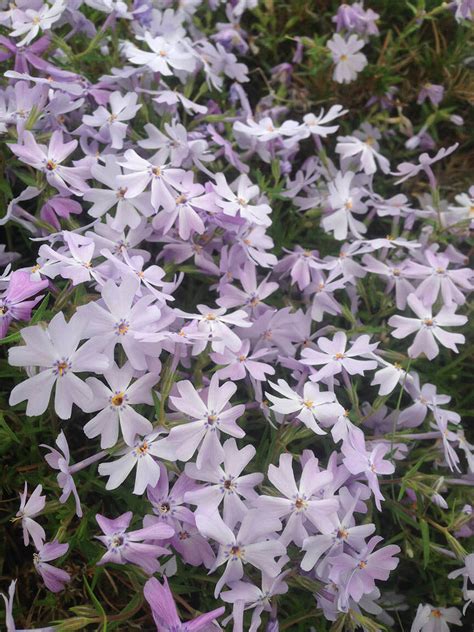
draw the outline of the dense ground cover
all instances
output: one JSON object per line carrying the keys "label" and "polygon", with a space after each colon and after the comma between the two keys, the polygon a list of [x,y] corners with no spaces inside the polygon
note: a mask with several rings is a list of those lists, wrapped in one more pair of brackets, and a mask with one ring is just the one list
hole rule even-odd
{"label": "dense ground cover", "polygon": [[449,2],[372,0],[348,5],[328,0],[205,0],[116,2],[109,0],[39,2],[26,0],[3,7],[0,20],[0,56],[4,80],[0,95],[0,197],[0,452],[2,456],[0,568],[7,630],[232,630],[424,630],[471,629],[474,597],[472,383],[472,276],[474,76],[472,0]]}

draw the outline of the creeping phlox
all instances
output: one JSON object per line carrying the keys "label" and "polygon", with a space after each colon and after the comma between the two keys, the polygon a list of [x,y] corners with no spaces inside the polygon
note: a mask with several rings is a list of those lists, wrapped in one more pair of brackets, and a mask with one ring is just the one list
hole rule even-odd
{"label": "creeping phlox", "polygon": [[[165,2],[97,0],[83,2],[24,0],[0,12],[2,54],[10,84],[0,90],[0,129],[16,169],[6,172],[16,192],[1,222],[32,238],[35,262],[28,266],[0,245],[0,337],[9,342],[8,361],[18,379],[9,396],[9,405],[31,417],[59,418],[55,447],[41,446],[60,488],[59,502],[72,505],[71,520],[85,520],[92,482],[106,496],[121,488],[109,515],[96,514],[97,564],[136,567],[158,632],[217,630],[217,618],[227,630],[278,630],[279,606],[290,587],[311,583],[316,607],[329,622],[356,612],[360,624],[368,612],[390,623],[382,588],[400,561],[398,543],[384,543],[384,511],[404,460],[421,446],[428,447],[442,473],[474,471],[474,458],[457,413],[446,408],[451,398],[423,379],[423,360],[463,352],[466,302],[474,280],[463,254],[462,241],[474,221],[474,187],[441,204],[435,165],[456,151],[455,145],[417,154],[421,136],[411,141],[417,157],[393,166],[385,132],[367,122],[353,130],[349,112],[338,104],[292,117],[272,95],[254,104],[251,75],[242,60],[254,47],[240,22],[258,0]],[[80,534],[68,543],[69,527],[46,534],[44,515],[51,511],[41,484],[30,493],[25,482],[15,520],[22,525],[24,545],[35,547],[31,563],[49,590],[56,593],[81,580],[73,566],[63,571],[59,558],[72,555]],[[335,83],[351,83],[367,66],[371,38],[378,38],[377,13],[357,2],[339,7],[326,45]],[[212,577],[216,609],[182,623],[166,577],[200,566]],[[122,34],[113,66],[102,73],[64,69],[75,35],[83,34],[102,46],[104,63],[118,32]],[[314,233],[289,250],[275,247],[276,204],[293,208],[295,226],[318,210]],[[459,609],[420,603],[411,631],[445,630],[461,622]],[[440,507],[446,506],[444,482],[413,490],[407,482],[400,494],[402,519],[419,493]],[[471,554],[451,574],[468,605],[473,599],[474,566]],[[425,84],[418,96],[418,107],[437,107],[444,97],[443,85]],[[396,187],[415,178],[427,181],[432,198],[411,198]],[[473,2],[456,0],[447,8],[460,23],[473,17]],[[16,579],[5,598],[8,630],[16,630],[12,612]],[[369,284],[385,292],[382,314],[376,317]],[[193,21],[203,5],[228,21]],[[440,243],[431,238],[433,224],[442,227],[452,241]],[[123,500],[124,494],[143,503],[135,517]],[[366,323],[360,313],[364,303],[377,319]],[[78,432],[86,454],[75,452]],[[268,172],[278,181],[278,190],[269,187]],[[88,18],[104,19],[99,31]],[[460,537],[472,533],[465,519]]]}

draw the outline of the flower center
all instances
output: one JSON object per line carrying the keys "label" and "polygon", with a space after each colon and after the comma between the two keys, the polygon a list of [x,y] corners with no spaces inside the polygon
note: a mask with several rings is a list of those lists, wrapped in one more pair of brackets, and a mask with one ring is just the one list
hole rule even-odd
{"label": "flower center", "polygon": [[218,420],[218,416],[214,414],[210,414],[207,418],[207,421],[210,426],[213,426]]}
{"label": "flower center", "polygon": [[69,362],[67,358],[61,358],[63,359],[57,361],[54,365],[54,372],[55,374],[60,376],[61,377],[66,374],[71,367],[71,363]]}
{"label": "flower center", "polygon": [[306,509],[308,504],[304,497],[301,497],[297,496],[294,504],[297,511],[302,511]]}
{"label": "flower center", "polygon": [[48,160],[46,164],[46,170],[50,171],[54,171],[56,169],[57,165],[53,160]]}
{"label": "flower center", "polygon": [[339,360],[343,359],[345,357],[343,352],[342,354],[339,352],[334,355],[334,359]]}
{"label": "flower center", "polygon": [[216,320],[216,316],[212,313],[208,313],[207,315],[206,313],[205,319],[209,321],[213,321]]}
{"label": "flower center", "polygon": [[4,304],[2,305],[0,305],[0,317],[2,317],[6,315],[8,311],[8,306]]}
{"label": "flower center", "polygon": [[146,441],[144,441],[138,445],[135,449],[135,454],[138,458],[142,458],[144,456],[148,453],[149,445]]}
{"label": "flower center", "polygon": [[124,319],[123,319],[116,324],[116,334],[122,336],[126,335],[128,331],[130,326],[128,322]]}
{"label": "flower center", "polygon": [[345,54],[344,54],[340,56],[340,61],[343,61],[344,62],[348,60],[348,56]]}
{"label": "flower center", "polygon": [[116,407],[120,407],[123,405],[124,401],[126,398],[126,396],[124,392],[117,392],[112,396],[111,400],[111,404]]}
{"label": "flower center", "polygon": [[428,327],[432,327],[434,323],[433,319],[429,318],[425,318],[423,321],[424,325]]}
{"label": "flower center", "polygon": [[360,569],[364,569],[367,565],[367,562],[365,561],[360,561],[358,565],[359,570]]}
{"label": "flower center", "polygon": [[237,545],[235,545],[230,548],[230,550],[229,555],[233,557],[233,559],[241,558],[243,554],[243,550]]}
{"label": "flower center", "polygon": [[110,548],[115,549],[121,548],[124,544],[125,543],[125,539],[123,534],[116,533],[111,536],[110,541]]}
{"label": "flower center", "polygon": [[440,610],[439,609],[435,609],[431,611],[431,616],[435,617],[436,618],[441,618],[442,616],[442,614]]}
{"label": "flower center", "polygon": [[184,204],[187,200],[186,196],[184,194],[180,194],[175,200],[175,202],[177,205]]}
{"label": "flower center", "polygon": [[180,540],[186,540],[190,538],[190,536],[188,532],[184,531],[180,531],[178,534],[179,541]]}
{"label": "flower center", "polygon": [[116,195],[116,197],[119,199],[123,199],[128,189],[127,187],[121,187],[117,190]]}
{"label": "flower center", "polygon": [[160,504],[159,509],[162,514],[166,514],[170,512],[170,504],[166,502]]}
{"label": "flower center", "polygon": [[338,529],[337,534],[336,534],[338,539],[347,539],[348,535],[349,535],[348,531],[341,527],[342,528]]}
{"label": "flower center", "polygon": [[159,177],[162,175],[162,172],[160,167],[153,167],[151,171],[154,176]]}

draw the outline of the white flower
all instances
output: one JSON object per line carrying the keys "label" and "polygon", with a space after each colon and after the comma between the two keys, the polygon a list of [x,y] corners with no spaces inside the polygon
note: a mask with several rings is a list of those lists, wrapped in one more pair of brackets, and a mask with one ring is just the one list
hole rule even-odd
{"label": "white flower", "polygon": [[367,211],[367,207],[361,200],[362,190],[356,187],[352,188],[352,182],[355,174],[350,171],[344,174],[338,172],[334,180],[328,184],[329,195],[328,200],[334,212],[325,216],[321,222],[325,231],[334,231],[334,237],[339,240],[346,239],[349,230],[356,238],[362,238],[361,233],[365,233],[367,229],[363,223],[355,219],[353,213],[363,214]]}
{"label": "white flower", "polygon": [[327,42],[327,46],[331,52],[335,66],[333,74],[333,79],[339,83],[348,83],[356,79],[358,74],[368,63],[365,54],[358,52],[364,47],[364,41],[353,34],[346,40],[338,34],[335,34],[332,39]]}
{"label": "white flower", "polygon": [[12,390],[9,401],[10,405],[15,405],[27,399],[26,414],[30,416],[42,415],[47,408],[53,386],[56,385],[54,405],[56,412],[61,419],[70,419],[73,402],[84,410],[93,395],[90,387],[75,374],[86,371],[102,373],[108,367],[109,361],[97,348],[96,342],[88,341],[78,348],[80,340],[84,338],[85,321],[77,314],[72,317],[69,323],[66,323],[63,313],[59,312],[51,321],[46,329],[39,325],[28,327],[20,331],[26,345],[9,349],[9,363],[13,366],[28,367],[32,366],[42,368],[40,372],[20,383]]}
{"label": "white flower", "polygon": [[44,4],[39,11],[32,9],[26,9],[26,11],[17,10],[13,11],[12,20],[12,25],[14,30],[9,33],[12,37],[26,36],[20,41],[16,43],[18,47],[27,45],[38,35],[40,30],[45,30],[50,29],[53,24],[59,19],[65,8],[63,0],[58,0],[51,6]]}
{"label": "white flower", "polygon": [[134,64],[146,66],[153,72],[158,72],[163,76],[171,76],[174,74],[173,70],[193,72],[196,64],[195,58],[185,47],[181,39],[175,36],[166,38],[161,36],[153,37],[150,32],[146,32],[142,39],[147,43],[152,52],[144,51],[132,45],[126,47],[124,51],[129,60]]}

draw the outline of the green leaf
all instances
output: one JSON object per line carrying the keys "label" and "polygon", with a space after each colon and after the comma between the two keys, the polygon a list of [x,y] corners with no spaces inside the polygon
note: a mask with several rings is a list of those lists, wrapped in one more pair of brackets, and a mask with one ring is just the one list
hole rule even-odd
{"label": "green leaf", "polygon": [[424,519],[420,519],[420,528],[422,537],[423,553],[423,567],[425,568],[428,566],[430,557],[430,544],[429,527],[427,523]]}
{"label": "green leaf", "polygon": [[3,413],[0,412],[0,426],[5,432],[7,436],[15,442],[19,444],[23,443],[21,441],[12,430],[8,425],[4,418]]}
{"label": "green leaf", "polygon": [[102,632],[107,632],[107,617],[106,613],[103,608],[102,605],[95,595],[92,589],[89,585],[85,576],[83,576],[84,585],[97,611],[102,617],[102,622],[101,626]]}

